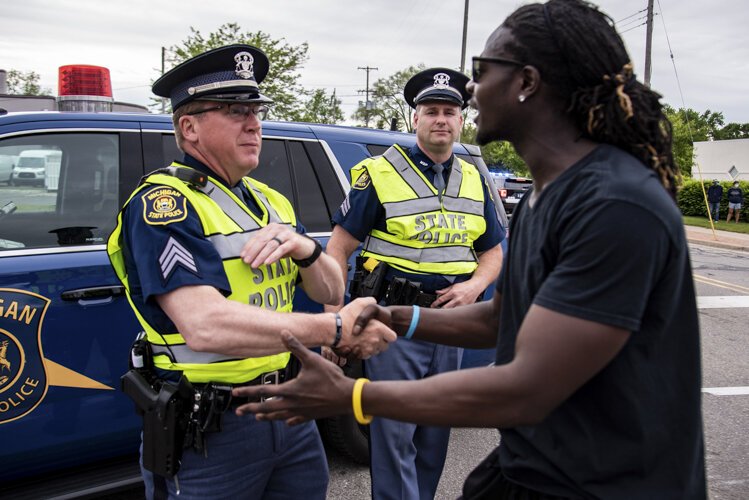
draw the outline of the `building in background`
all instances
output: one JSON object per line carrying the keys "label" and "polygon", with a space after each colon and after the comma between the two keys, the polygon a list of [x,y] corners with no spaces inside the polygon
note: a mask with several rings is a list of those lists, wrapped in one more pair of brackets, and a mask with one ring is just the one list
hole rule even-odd
{"label": "building in background", "polygon": [[717,179],[722,181],[749,180],[749,139],[730,139],[717,141],[702,141],[694,142],[694,157],[695,165],[692,170],[692,174],[695,179],[699,179],[700,171],[703,179]]}
{"label": "building in background", "polygon": [[112,87],[108,69],[103,67],[86,65],[69,65],[59,67],[58,86],[58,96],[40,95],[14,95],[8,94],[7,80],[7,71],[0,69],[0,109],[8,112],[19,111],[83,111],[148,112],[145,106],[114,101],[112,94]]}

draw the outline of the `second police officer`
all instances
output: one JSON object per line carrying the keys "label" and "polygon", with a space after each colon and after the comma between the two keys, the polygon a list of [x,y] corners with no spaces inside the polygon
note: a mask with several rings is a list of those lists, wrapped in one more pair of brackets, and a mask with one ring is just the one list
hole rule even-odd
{"label": "second police officer", "polygon": [[[335,226],[326,250],[338,263],[345,278],[349,256],[364,242],[351,291],[352,296],[373,296],[384,303],[449,308],[475,302],[498,276],[502,258],[501,242],[505,233],[498,220],[485,180],[474,166],[456,157],[452,151],[454,142],[458,140],[463,122],[461,110],[467,106],[466,76],[450,69],[431,68],[414,75],[404,87],[404,98],[415,111],[412,119],[418,144],[407,150],[395,144],[380,156],[365,160],[351,169],[352,189],[333,219]],[[370,429],[372,495],[374,499],[433,499],[446,458],[450,428],[432,427],[376,418]],[[418,379],[459,368],[460,349],[419,341],[400,340],[383,353],[365,361],[365,375],[372,380],[405,380]],[[336,356],[323,352],[332,359]]]}

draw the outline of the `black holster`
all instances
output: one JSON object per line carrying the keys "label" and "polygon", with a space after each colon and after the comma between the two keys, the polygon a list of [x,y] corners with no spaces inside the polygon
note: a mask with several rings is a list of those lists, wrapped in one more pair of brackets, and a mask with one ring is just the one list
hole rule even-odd
{"label": "black holster", "polygon": [[136,412],[143,417],[143,449],[142,456],[144,468],[156,474],[167,477],[173,477],[179,469],[188,421],[189,407],[194,391],[189,381],[183,375],[177,384],[157,379],[154,374],[150,346],[143,337],[139,337],[133,345],[131,353],[131,369],[121,377],[121,389],[135,404]]}
{"label": "black holster", "polygon": [[388,264],[384,262],[379,262],[371,272],[364,268],[364,264],[368,258],[358,256],[356,259],[356,266],[353,278],[350,284],[349,291],[352,300],[359,297],[373,297],[379,302],[385,294],[387,283],[385,279],[388,269]]}

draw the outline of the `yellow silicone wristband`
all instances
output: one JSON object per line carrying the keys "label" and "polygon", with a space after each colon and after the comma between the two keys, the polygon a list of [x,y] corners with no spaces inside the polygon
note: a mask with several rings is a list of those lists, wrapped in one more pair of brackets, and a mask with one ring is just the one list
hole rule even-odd
{"label": "yellow silicone wristband", "polygon": [[353,411],[356,421],[360,424],[365,425],[370,424],[374,417],[370,415],[364,415],[362,407],[362,392],[364,384],[371,382],[366,378],[358,378],[355,382],[352,394],[352,401]]}

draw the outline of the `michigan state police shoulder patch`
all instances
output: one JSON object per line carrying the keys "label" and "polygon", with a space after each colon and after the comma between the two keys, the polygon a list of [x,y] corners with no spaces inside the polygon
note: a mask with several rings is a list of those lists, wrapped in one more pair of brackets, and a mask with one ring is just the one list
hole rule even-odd
{"label": "michigan state police shoulder patch", "polygon": [[145,222],[151,225],[164,225],[185,220],[187,213],[187,207],[186,198],[178,191],[172,188],[164,186],[157,186],[145,192],[141,197],[143,203],[144,217]]}
{"label": "michigan state police shoulder patch", "polygon": [[358,177],[354,183],[352,187],[353,189],[362,190],[367,188],[371,184],[371,179],[367,171],[363,171]]}

